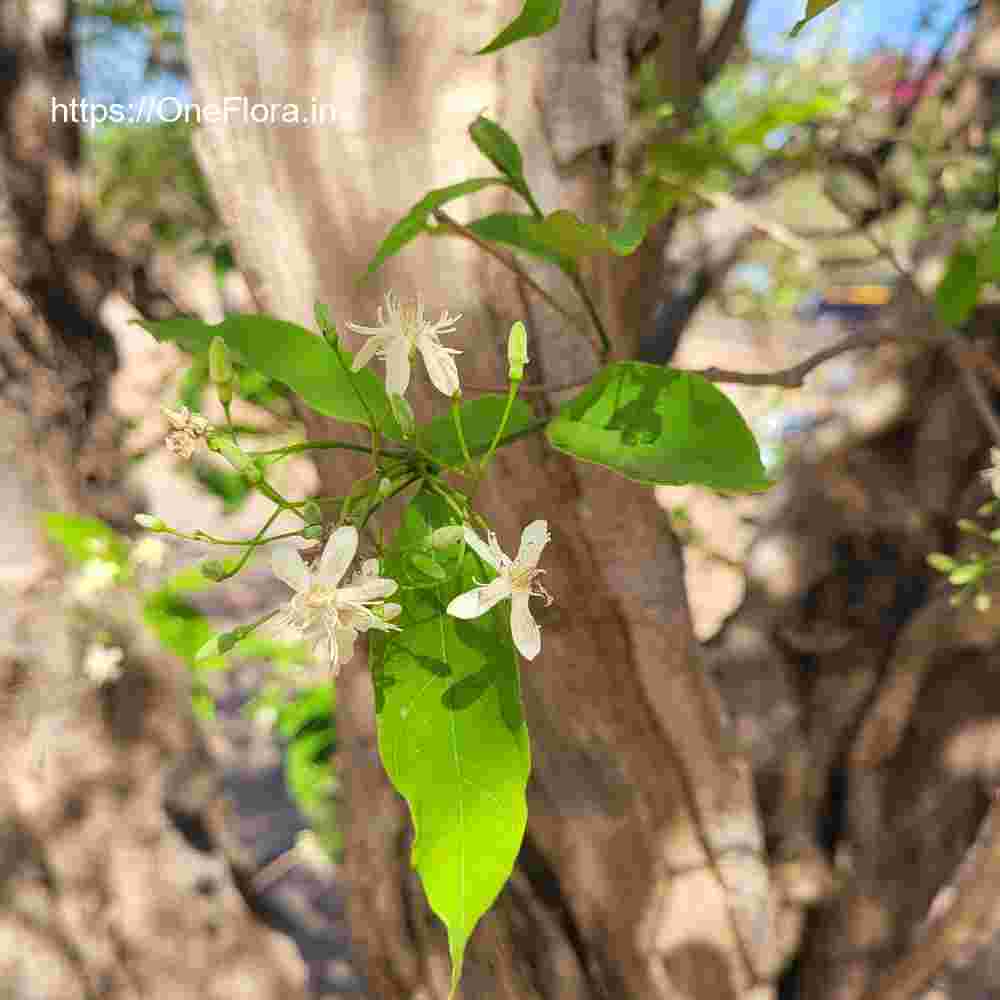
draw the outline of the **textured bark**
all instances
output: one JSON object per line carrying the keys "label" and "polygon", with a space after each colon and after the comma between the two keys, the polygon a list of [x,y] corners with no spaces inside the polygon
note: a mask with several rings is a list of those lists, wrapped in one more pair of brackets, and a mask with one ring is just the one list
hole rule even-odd
{"label": "textured bark", "polygon": [[[533,750],[528,833],[514,878],[473,938],[464,995],[518,998],[664,997],[723,998],[769,995],[781,958],[776,927],[779,902],[769,882],[748,762],[734,749],[693,639],[678,547],[651,491],[554,453],[536,438],[503,450],[479,499],[502,539],[513,539],[531,518],[548,517],[554,541],[546,553],[547,581],[558,601],[543,620],[545,654],[522,671]],[[565,2],[561,26],[549,35],[488,58],[468,54],[516,14],[521,4],[305,3],[279,11],[273,3],[190,0],[188,35],[194,85],[202,102],[237,94],[264,101],[333,101],[339,114],[337,127],[292,129],[232,123],[202,128],[200,154],[264,308],[309,326],[315,299],[328,302],[337,321],[370,321],[384,280],[406,297],[419,291],[431,307],[461,311],[462,373],[469,383],[502,383],[506,332],[517,317],[528,320],[533,378],[556,382],[587,375],[596,365],[594,350],[493,262],[460,242],[424,239],[391,262],[377,281],[359,289],[354,283],[387,230],[429,189],[486,171],[464,128],[484,108],[519,140],[532,187],[544,209],[569,208],[595,222],[605,214],[610,181],[601,151],[621,137],[630,53],[658,4]],[[447,968],[443,932],[430,916],[407,863],[408,819],[377,763],[371,683],[360,660],[343,672],[338,691],[340,766],[347,802],[345,838],[353,933],[366,959],[371,993],[382,998],[446,995]],[[624,261],[596,259],[587,273],[619,358],[634,356],[658,295],[661,245]],[[694,43],[672,69],[682,90],[697,80],[698,4],[666,4],[665,39],[680,25]],[[336,491],[353,470],[339,459],[324,466],[325,488]],[[540,265],[531,271],[568,303],[573,291]],[[513,204],[486,193],[475,201],[478,214]],[[539,413],[550,413],[558,398],[539,398]],[[464,220],[466,206],[448,208]]]}

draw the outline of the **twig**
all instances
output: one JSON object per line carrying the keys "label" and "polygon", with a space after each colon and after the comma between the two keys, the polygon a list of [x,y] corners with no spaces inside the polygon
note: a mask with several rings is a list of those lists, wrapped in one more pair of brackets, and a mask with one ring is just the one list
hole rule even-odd
{"label": "twig", "polygon": [[930,925],[922,939],[864,994],[863,1000],[907,1000],[918,995],[926,984],[955,956],[956,951],[971,940],[995,907],[997,895],[1000,890],[1000,795],[994,790],[992,804],[970,849],[963,860],[950,887],[953,898],[939,917],[934,915],[935,905],[931,907]]}
{"label": "twig", "polygon": [[750,7],[750,0],[732,0],[730,8],[722,25],[714,38],[705,51],[700,61],[699,72],[703,86],[712,82],[729,60],[731,54],[742,34]]}
{"label": "twig", "polygon": [[532,278],[513,256],[503,253],[462,224],[453,219],[443,209],[435,209],[433,215],[439,223],[472,242],[485,252],[492,256],[514,273],[549,305],[561,315],[572,323],[590,339],[586,322],[578,315],[573,314]]}

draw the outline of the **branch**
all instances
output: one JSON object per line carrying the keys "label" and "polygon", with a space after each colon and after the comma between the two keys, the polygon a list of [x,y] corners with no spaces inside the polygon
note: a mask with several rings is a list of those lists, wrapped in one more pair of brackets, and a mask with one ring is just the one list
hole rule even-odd
{"label": "branch", "polygon": [[729,58],[742,33],[750,7],[750,0],[732,0],[731,6],[723,23],[715,37],[704,52],[699,69],[701,79],[704,85],[711,83],[725,65]]}
{"label": "branch", "polygon": [[[939,892],[930,910],[930,924],[923,938],[886,973],[876,985],[866,991],[862,1000],[907,1000],[918,995],[926,984],[955,956],[957,950],[970,942],[993,911],[1000,888],[1000,793],[994,790],[992,804],[980,828],[975,841],[960,865],[951,884]],[[941,906],[940,900],[949,900]]]}

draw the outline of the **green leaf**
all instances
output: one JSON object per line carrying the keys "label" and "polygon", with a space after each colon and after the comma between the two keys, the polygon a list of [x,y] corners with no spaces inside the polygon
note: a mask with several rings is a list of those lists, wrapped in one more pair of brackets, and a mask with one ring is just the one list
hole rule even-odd
{"label": "green leaf", "polygon": [[405,217],[393,227],[380,245],[362,278],[370,276],[390,257],[394,255],[420,234],[429,230],[427,220],[433,211],[452,200],[474,193],[488,186],[498,184],[508,184],[507,179],[497,177],[466,180],[447,187],[431,191],[414,206]]}
{"label": "green leaf", "polygon": [[580,459],[605,466],[632,480],[648,484],[682,485],[693,482],[723,492],[757,492],[773,485],[766,475],[754,437],[731,399],[698,374],[637,362],[619,362],[603,370],[579,396],[565,405],[546,429],[553,446]]}
{"label": "green leaf", "polygon": [[942,322],[950,327],[960,326],[971,314],[977,302],[981,286],[978,255],[965,246],[959,246],[951,255],[947,267],[935,293],[935,302],[938,314]]}
{"label": "green leaf", "polygon": [[561,0],[525,0],[521,13],[487,45],[475,54],[489,54],[526,38],[540,36],[553,28],[559,22],[561,7]]}
{"label": "green leaf", "polygon": [[[506,403],[505,397],[497,395],[485,395],[463,403],[460,408],[464,436],[472,457],[485,454],[500,423]],[[464,456],[451,413],[438,416],[419,431],[419,444],[444,466],[457,466],[463,464]],[[506,430],[505,436],[524,429],[535,420],[530,406],[522,400],[514,399]]]}
{"label": "green leaf", "polygon": [[509,245],[555,264],[564,270],[570,270],[575,266],[572,258],[553,249],[539,234],[539,220],[528,214],[509,212],[497,212],[468,223],[467,228],[486,241],[503,243]]}
{"label": "green leaf", "polygon": [[[368,415],[355,390],[360,391],[388,436],[399,438],[401,434],[391,411],[383,384],[372,372],[364,369],[348,377],[332,350],[322,339],[296,324],[265,315],[231,314],[221,324],[209,325],[196,319],[184,317],[140,323],[158,340],[175,342],[188,351],[199,354],[207,350],[214,336],[221,336],[239,361],[289,387],[317,412],[347,422],[369,425]],[[343,350],[347,365],[352,356]]]}
{"label": "green leaf", "polygon": [[995,283],[1000,282],[1000,220],[998,220],[984,239],[980,247],[978,257],[978,273],[980,280],[984,283]]}
{"label": "green leaf", "polygon": [[510,181],[513,188],[519,193],[533,209],[538,209],[523,173],[523,157],[517,144],[503,128],[483,115],[479,115],[469,127],[469,135],[479,149]]}
{"label": "green leaf", "polygon": [[95,559],[102,559],[122,565],[127,560],[127,550],[125,544],[114,531],[101,521],[93,518],[50,512],[41,515],[44,530],[49,540],[62,546],[70,560],[77,563],[82,563]]}
{"label": "green leaf", "polygon": [[213,656],[197,659],[199,651],[214,637],[214,630],[203,615],[174,591],[166,587],[150,593],[143,604],[143,618],[162,645],[186,662],[191,667],[200,670],[221,669],[227,664],[222,656]]}
{"label": "green leaf", "polygon": [[796,37],[807,23],[824,11],[834,5],[838,0],[808,0],[806,8],[805,16],[796,23],[791,30],[789,35],[790,39]]}
{"label": "green leaf", "polygon": [[[402,592],[405,597],[399,633],[369,633],[373,682],[375,686],[379,751],[390,780],[409,804],[415,830],[411,861],[420,874],[431,908],[447,926],[453,967],[453,991],[459,980],[466,943],[477,921],[490,907],[509,877],[522,840],[527,816],[525,792],[530,766],[528,736],[522,713],[516,656],[511,643],[508,610],[503,603],[475,621],[459,621],[444,613],[450,599],[494,574],[463,546],[440,558],[450,569],[450,583]],[[385,575],[407,584],[407,551],[421,547],[432,530],[455,521],[447,505],[435,495],[422,492],[410,503],[386,560]]]}

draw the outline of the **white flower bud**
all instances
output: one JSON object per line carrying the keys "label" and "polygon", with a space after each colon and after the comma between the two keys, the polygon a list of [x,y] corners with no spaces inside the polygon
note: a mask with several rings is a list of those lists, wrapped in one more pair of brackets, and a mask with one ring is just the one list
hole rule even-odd
{"label": "white flower bud", "polygon": [[435,529],[430,536],[430,543],[432,548],[440,550],[451,546],[460,543],[464,536],[464,527],[461,525],[448,525]]}
{"label": "white flower bud", "polygon": [[135,515],[134,519],[137,524],[147,530],[154,532],[162,532],[167,530],[167,526],[161,518],[145,513],[140,513]]}

